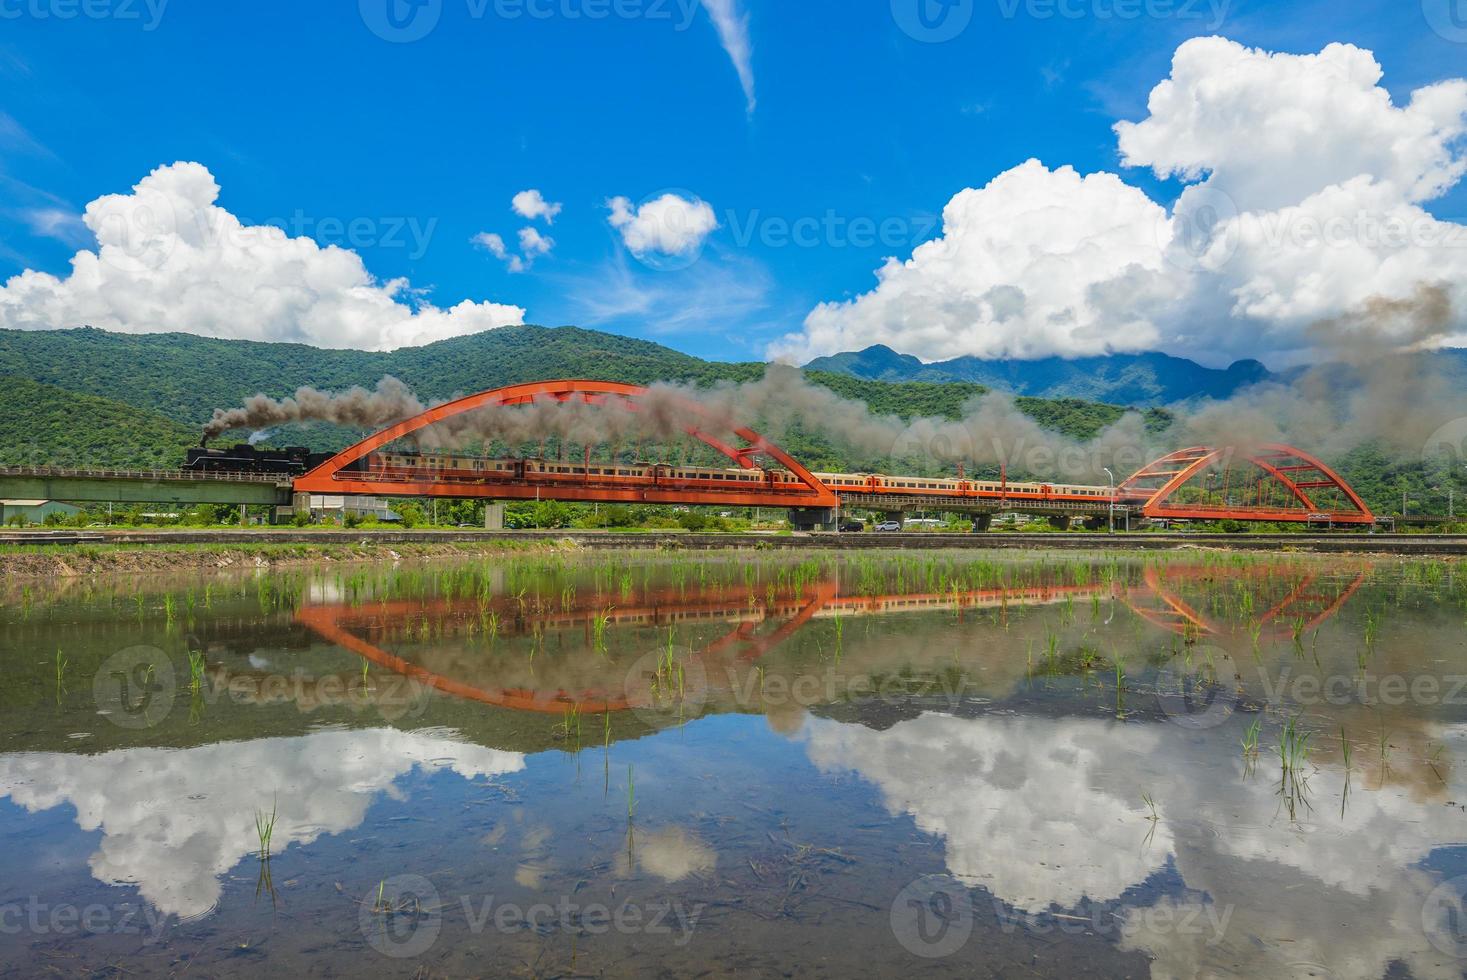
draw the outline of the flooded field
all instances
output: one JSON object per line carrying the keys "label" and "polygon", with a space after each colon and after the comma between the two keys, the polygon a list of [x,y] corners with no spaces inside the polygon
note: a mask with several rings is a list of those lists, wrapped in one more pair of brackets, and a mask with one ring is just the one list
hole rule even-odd
{"label": "flooded field", "polygon": [[937,553],[803,557],[752,552],[692,558],[636,553],[270,574],[7,584],[0,619],[0,976],[609,976],[692,975],[1155,977],[1460,977],[1467,964],[1467,570],[1445,563],[1211,554],[993,557]]}

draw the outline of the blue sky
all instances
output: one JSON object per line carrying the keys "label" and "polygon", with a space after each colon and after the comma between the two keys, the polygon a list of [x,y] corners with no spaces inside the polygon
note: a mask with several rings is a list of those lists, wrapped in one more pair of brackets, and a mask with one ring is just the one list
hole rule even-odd
{"label": "blue sky", "polygon": [[[1230,0],[1072,0],[1052,17],[1057,0],[965,0],[952,16],[971,20],[955,39],[931,44],[902,30],[915,0],[827,2],[620,0],[623,17],[610,0],[535,0],[543,16],[514,15],[526,0],[434,0],[416,13],[402,0],[307,4],[134,0],[60,0],[0,0],[0,278],[32,269],[65,278],[72,254],[96,244],[76,215],[102,194],[124,194],[153,169],[182,160],[202,164],[220,187],[218,205],[247,224],[277,223],[291,235],[353,248],[376,281],[410,280],[404,300],[450,308],[467,299],[522,308],[529,323],[580,323],[723,359],[761,358],[821,303],[849,300],[873,289],[881,263],[943,233],[937,218],[951,198],[1035,157],[1051,168],[1114,172],[1166,208],[1184,185],[1120,163],[1114,124],[1147,116],[1146,100],[1186,38],[1216,34],[1275,53],[1311,54],[1338,40],[1370,50],[1385,71],[1382,84],[1400,105],[1419,87],[1463,74],[1467,45],[1439,35],[1417,2],[1269,3]],[[637,255],[610,220],[606,201],[623,195],[634,208],[669,192],[708,204],[717,223],[694,256]],[[968,350],[964,343],[862,322],[839,338],[896,337],[927,358]],[[550,222],[513,213],[511,198],[531,187],[562,207]],[[1467,194],[1457,182],[1422,205],[1440,219],[1467,217]],[[424,38],[394,44],[378,36],[389,3],[411,31],[437,18]],[[527,226],[555,242],[546,255],[524,256],[516,236]],[[782,222],[816,222],[806,243],[786,242]],[[1157,345],[1191,353],[1206,346],[1163,331]],[[506,260],[473,239],[486,232],[502,236]],[[715,14],[746,24],[719,33]],[[746,64],[751,94],[735,67]],[[513,256],[534,259],[512,272]]]}

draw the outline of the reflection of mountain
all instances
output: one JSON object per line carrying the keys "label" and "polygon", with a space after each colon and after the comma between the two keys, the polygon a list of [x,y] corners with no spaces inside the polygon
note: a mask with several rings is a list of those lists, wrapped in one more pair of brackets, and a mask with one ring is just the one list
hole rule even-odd
{"label": "reflection of mountain", "polygon": [[292,843],[309,843],[323,834],[341,833],[360,825],[374,798],[391,792],[395,780],[415,769],[452,771],[467,779],[522,770],[523,755],[467,744],[438,731],[410,733],[381,729],[319,732],[301,737],[214,744],[188,749],[127,749],[91,756],[38,753],[0,755],[0,794],[32,812],[73,805],[81,830],[103,832],[102,843],[89,862],[94,876],[105,883],[136,882],[143,897],[163,913],[189,917],[206,913],[218,902],[222,888],[219,878],[258,848],[254,814],[278,808],[272,848],[276,854]]}
{"label": "reflection of mountain", "polygon": [[[1216,944],[1210,927],[1160,929],[1138,907],[1116,909],[1128,925],[1124,944],[1154,956],[1153,978],[1204,975],[1382,977],[1394,961],[1405,962],[1415,977],[1462,976],[1462,964],[1435,951],[1422,926],[1422,905],[1438,880],[1420,866],[1433,850],[1467,839],[1467,820],[1460,809],[1413,800],[1392,786],[1377,792],[1355,785],[1342,818],[1338,809],[1345,776],[1334,769],[1319,769],[1309,780],[1314,807],[1296,824],[1281,813],[1276,767],[1246,776],[1237,752],[1238,728],[1229,724],[1204,732],[1077,719],[958,718],[929,714],[881,732],[816,719],[810,723],[808,753],[820,769],[852,769],[879,787],[893,812],[909,812],[920,828],[945,839],[949,870],[1019,910],[1074,909],[1083,900],[1112,902],[1171,860],[1191,893],[1206,893],[1216,916],[1228,915],[1228,929]],[[1467,729],[1459,726],[1436,733],[1451,750],[1467,749]],[[1161,818],[1148,845],[1150,825],[1141,794],[1154,796]],[[1467,787],[1444,768],[1446,798],[1460,799]]]}

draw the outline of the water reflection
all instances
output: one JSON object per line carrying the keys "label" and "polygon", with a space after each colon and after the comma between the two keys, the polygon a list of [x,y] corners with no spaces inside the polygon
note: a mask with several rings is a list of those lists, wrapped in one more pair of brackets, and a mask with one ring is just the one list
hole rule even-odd
{"label": "water reflection", "polygon": [[[1461,672],[1467,592],[1450,567],[1215,556],[991,561],[953,555],[796,560],[764,555],[703,560],[627,555],[581,562],[558,559],[241,579],[210,593],[78,589],[8,605],[0,651],[21,673],[6,690],[0,792],[20,816],[0,812],[0,842],[39,832],[58,850],[85,848],[88,875],[183,920],[252,922],[230,889],[259,847],[255,814],[274,809],[274,884],[322,930],[300,948],[355,929],[361,891],[396,873],[432,875],[446,895],[523,893],[714,903],[680,966],[710,970],[730,948],[760,947],[765,968],[813,966],[831,934],[856,969],[896,971],[916,964],[887,921],[892,901],[914,876],[952,874],[978,903],[980,934],[941,973],[1049,959],[1039,974],[1135,973],[1144,957],[1153,976],[1461,976],[1451,921],[1434,914],[1436,889],[1467,869],[1467,790],[1457,764],[1467,746],[1467,682]],[[647,939],[581,934],[554,954],[565,972],[655,968],[668,951]],[[100,711],[94,681],[120,649],[158,651],[133,688],[164,702],[138,706],[139,727]],[[534,963],[550,933],[494,937]],[[475,948],[459,919],[445,916],[446,949]]]}
{"label": "water reflection", "polygon": [[525,766],[522,754],[468,744],[442,733],[366,729],[312,733],[301,737],[218,743],[185,749],[127,749],[92,756],[51,753],[0,754],[0,794],[31,813],[67,806],[74,809],[80,830],[101,832],[101,843],[88,861],[92,874],[104,883],[136,885],[142,897],[163,913],[189,919],[210,912],[220,900],[220,878],[259,849],[255,814],[275,813],[271,853],[358,827],[375,798],[394,793],[397,781],[412,770],[453,772],[468,780],[517,772]]}

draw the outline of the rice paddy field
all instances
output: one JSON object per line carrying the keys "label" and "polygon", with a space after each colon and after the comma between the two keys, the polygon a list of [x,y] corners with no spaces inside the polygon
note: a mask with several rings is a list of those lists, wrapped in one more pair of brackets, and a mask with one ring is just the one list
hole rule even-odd
{"label": "rice paddy field", "polygon": [[598,976],[1463,977],[1467,964],[1467,570],[1451,562],[1225,554],[717,553],[695,557],[632,552],[535,554],[292,570],[187,571],[3,583],[0,601],[0,976]]}

